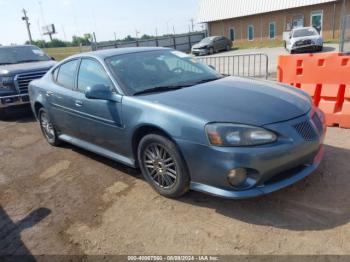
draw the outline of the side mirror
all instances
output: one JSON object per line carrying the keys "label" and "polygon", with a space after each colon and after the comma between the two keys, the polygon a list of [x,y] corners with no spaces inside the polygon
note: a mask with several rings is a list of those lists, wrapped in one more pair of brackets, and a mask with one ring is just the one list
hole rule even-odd
{"label": "side mirror", "polygon": [[109,100],[114,100],[113,98],[113,94],[108,87],[102,84],[98,84],[90,87],[87,87],[85,94],[86,98],[90,99]]}
{"label": "side mirror", "polygon": [[55,58],[51,56],[51,58],[50,56],[51,60],[56,61],[56,59]]}

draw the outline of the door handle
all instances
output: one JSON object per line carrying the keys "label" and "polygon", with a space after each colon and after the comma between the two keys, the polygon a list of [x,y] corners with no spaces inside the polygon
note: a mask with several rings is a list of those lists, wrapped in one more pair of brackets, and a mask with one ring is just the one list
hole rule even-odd
{"label": "door handle", "polygon": [[49,97],[53,96],[55,94],[51,91],[46,91],[46,96]]}
{"label": "door handle", "polygon": [[76,99],[75,104],[77,107],[82,107],[83,106],[83,102],[81,100],[77,100]]}

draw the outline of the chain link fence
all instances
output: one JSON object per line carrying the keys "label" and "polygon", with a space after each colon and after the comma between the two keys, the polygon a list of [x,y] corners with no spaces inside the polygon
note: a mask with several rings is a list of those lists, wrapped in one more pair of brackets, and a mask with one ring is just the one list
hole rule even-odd
{"label": "chain link fence", "polygon": [[194,32],[194,33],[166,36],[160,37],[144,40],[137,40],[129,42],[112,41],[104,42],[100,42],[92,45],[92,50],[110,49],[114,48],[133,47],[169,47],[179,51],[188,52],[190,51],[193,45],[199,43],[206,36],[206,32]]}

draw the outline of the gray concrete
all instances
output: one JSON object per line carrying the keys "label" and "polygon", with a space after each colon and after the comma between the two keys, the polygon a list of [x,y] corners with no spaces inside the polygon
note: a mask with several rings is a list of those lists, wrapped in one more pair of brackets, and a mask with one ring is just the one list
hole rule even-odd
{"label": "gray concrete", "polygon": [[[276,78],[277,66],[278,56],[288,54],[288,52],[282,47],[278,47],[274,48],[264,48],[242,49],[234,50],[227,52],[223,52],[210,56],[213,57],[220,57],[225,56],[240,55],[245,54],[262,53],[267,54],[267,55],[269,59],[269,73],[272,79]],[[339,45],[337,44],[325,44],[323,52],[335,52],[339,50]]]}

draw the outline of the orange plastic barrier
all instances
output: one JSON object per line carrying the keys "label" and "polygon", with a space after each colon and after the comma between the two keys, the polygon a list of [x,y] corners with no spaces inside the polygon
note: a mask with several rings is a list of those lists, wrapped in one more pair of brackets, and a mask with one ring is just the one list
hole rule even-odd
{"label": "orange plastic barrier", "polygon": [[278,81],[292,85],[303,90],[312,96],[315,105],[325,112],[326,116],[326,121],[328,126],[339,126],[345,128],[350,128],[350,56],[337,53],[320,53],[316,54],[284,55],[279,56],[277,75]]}

